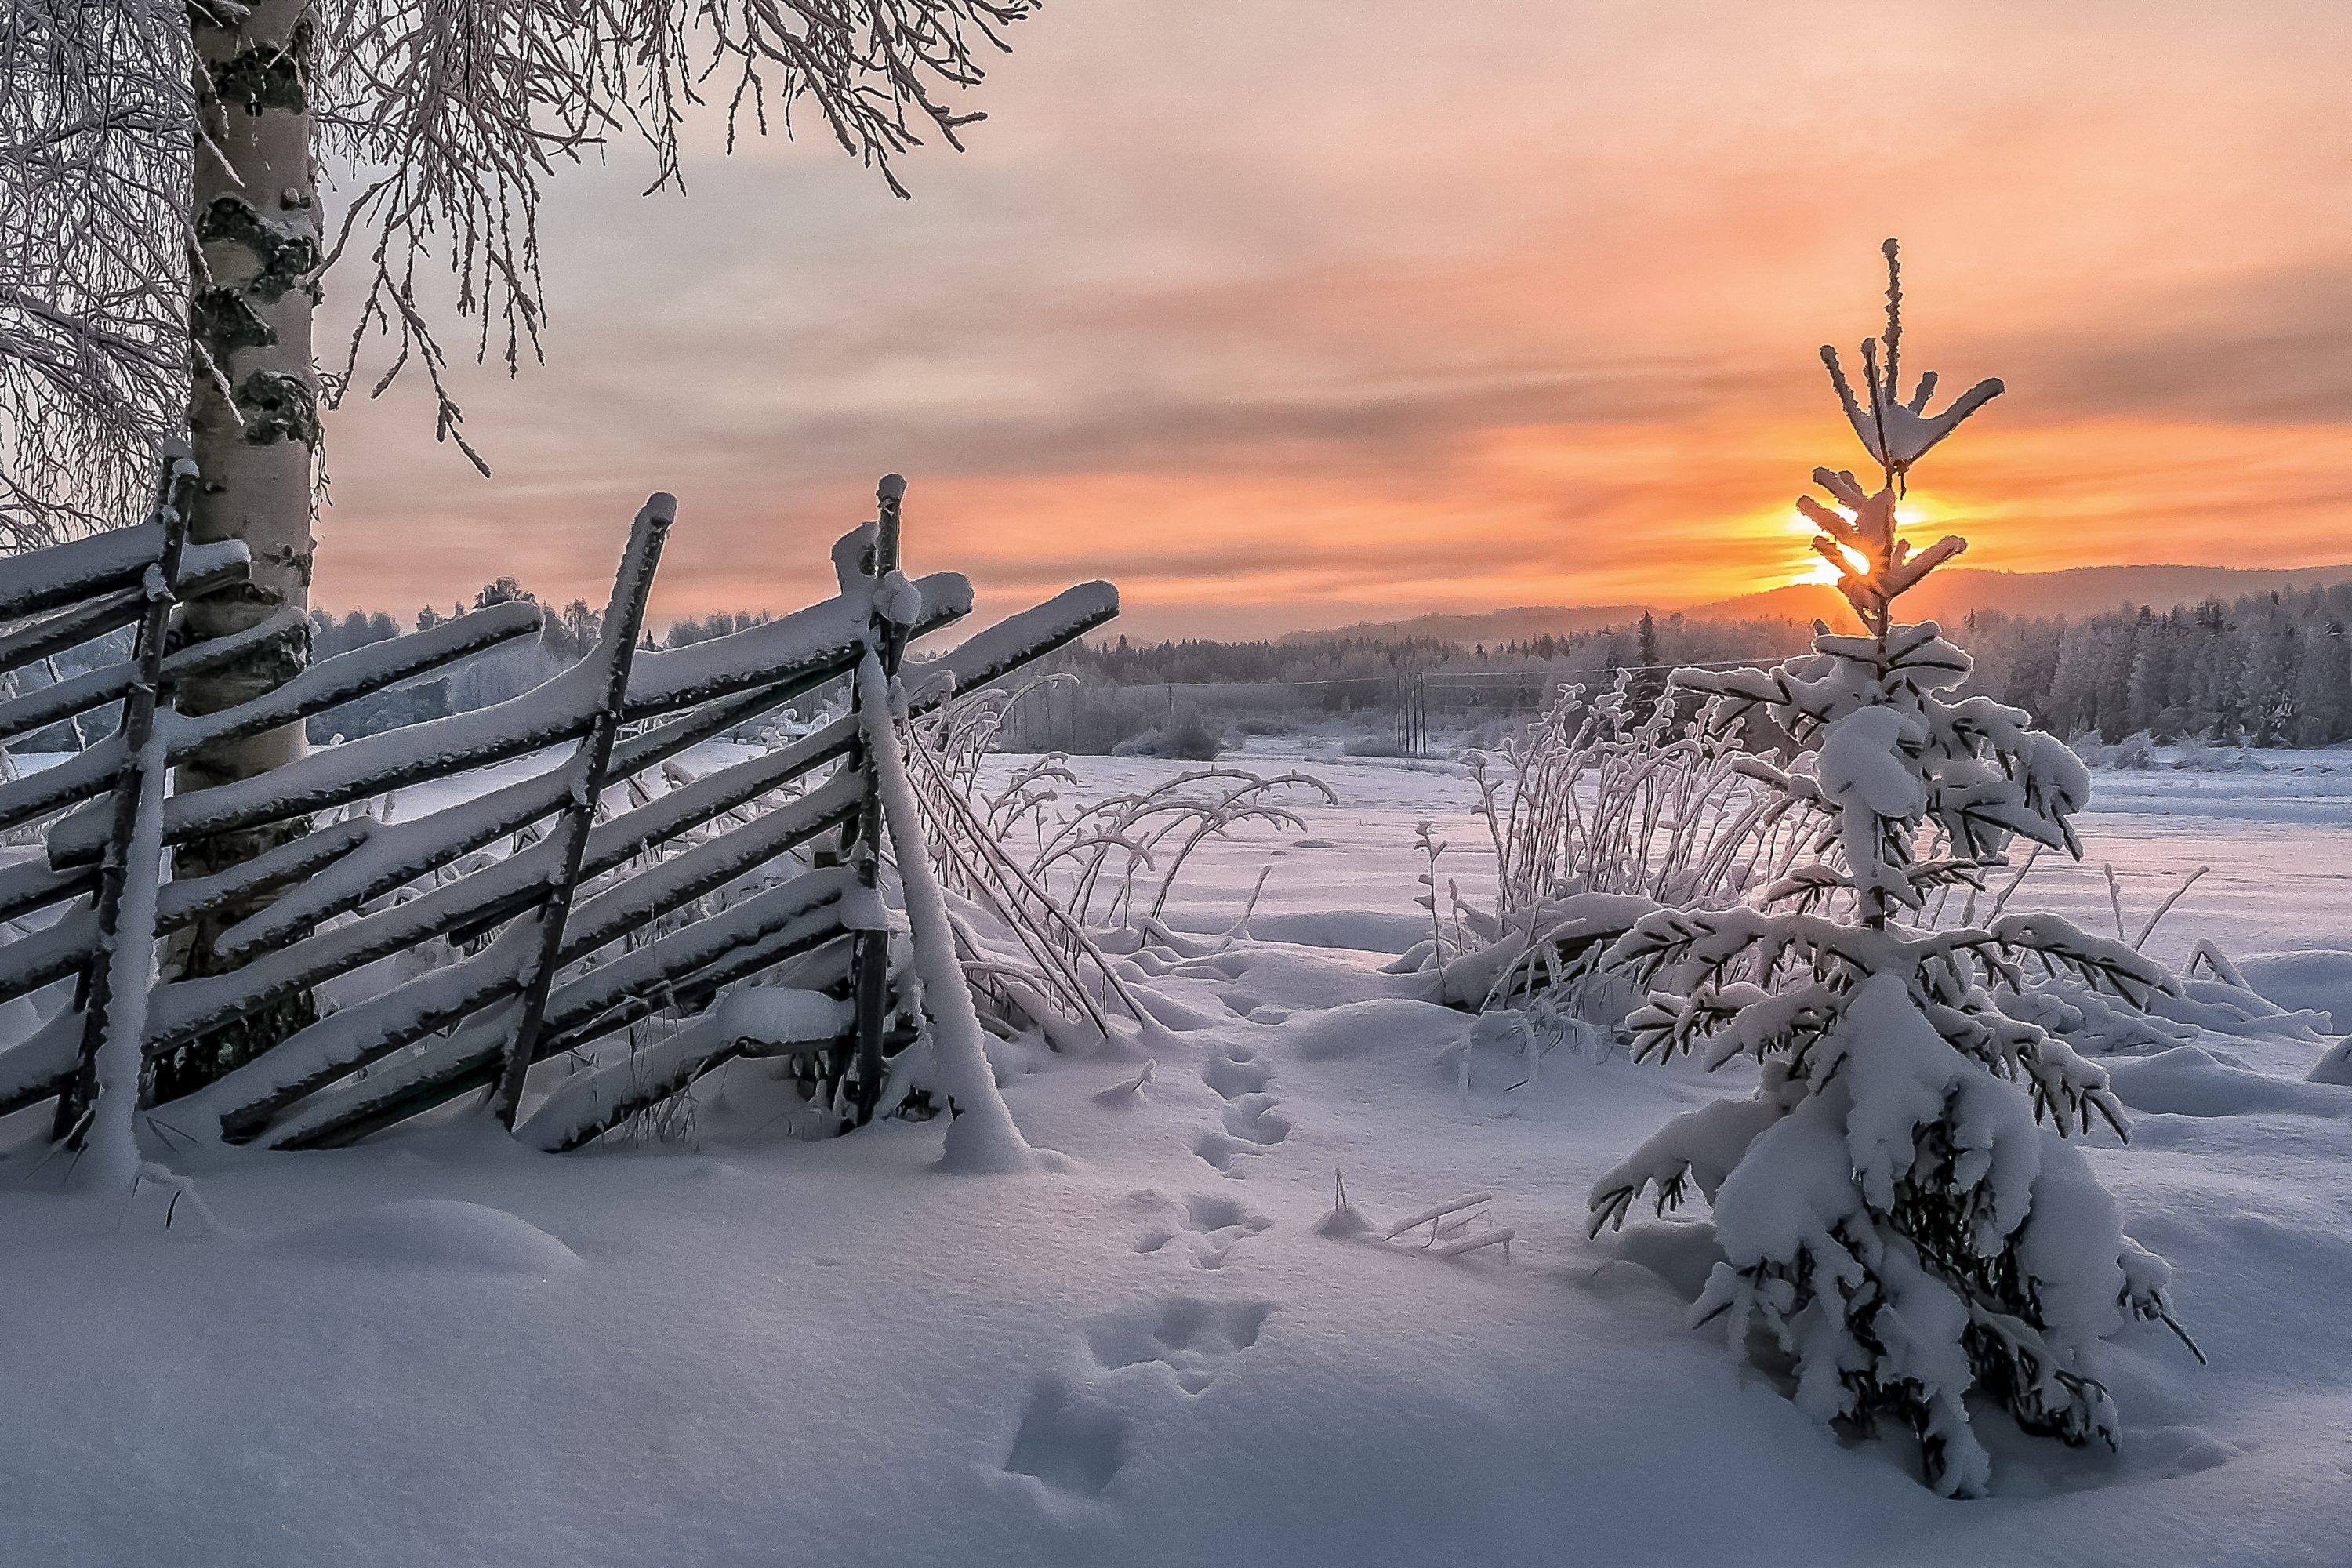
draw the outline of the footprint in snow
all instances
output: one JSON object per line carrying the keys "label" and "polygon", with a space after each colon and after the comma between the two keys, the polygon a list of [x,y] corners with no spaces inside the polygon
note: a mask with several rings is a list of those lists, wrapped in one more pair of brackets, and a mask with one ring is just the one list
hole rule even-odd
{"label": "footprint in snow", "polygon": [[1105,1392],[1109,1379],[1160,1366],[1185,1395],[1199,1395],[1228,1371],[1234,1359],[1256,1345],[1275,1304],[1255,1300],[1215,1301],[1175,1295],[1139,1311],[1122,1312],[1097,1321],[1084,1335],[1095,1371],[1083,1381],[1052,1373],[1035,1380],[1001,1469],[1037,1482],[1048,1498],[1074,1502],[1101,1497],[1125,1467],[1132,1447],[1131,1419]]}
{"label": "footprint in snow", "polygon": [[1234,1138],[1262,1147],[1270,1147],[1285,1141],[1292,1130],[1291,1122],[1274,1110],[1278,1098],[1269,1094],[1247,1094],[1232,1100],[1224,1110],[1223,1117],[1227,1133]]}
{"label": "footprint in snow", "polygon": [[1060,1377],[1048,1376],[1036,1382],[1003,1468],[1008,1474],[1030,1477],[1053,1492],[1087,1499],[1101,1495],[1118,1473],[1127,1458],[1127,1422],[1120,1414]]}
{"label": "footprint in snow", "polygon": [[1266,1091],[1274,1078],[1273,1069],[1249,1047],[1226,1047],[1202,1068],[1202,1079],[1225,1102],[1222,1113],[1223,1131],[1205,1131],[1194,1139],[1193,1152],[1212,1166],[1231,1177],[1242,1175],[1236,1163],[1244,1156],[1259,1154],[1286,1140],[1295,1127],[1288,1118],[1275,1111],[1281,1098]]}
{"label": "footprint in snow", "polygon": [[1186,1197],[1180,1208],[1163,1194],[1155,1192],[1139,1195],[1158,1213],[1133,1244],[1138,1254],[1154,1253],[1180,1243],[1195,1267],[1210,1271],[1223,1268],[1235,1245],[1268,1228],[1270,1220],[1248,1210],[1235,1199],[1221,1194],[1198,1194]]}
{"label": "footprint in snow", "polygon": [[1201,1076],[1212,1089],[1229,1101],[1265,1091],[1273,1078],[1272,1068],[1247,1048],[1230,1048],[1213,1058],[1202,1068]]}
{"label": "footprint in snow", "polygon": [[1107,1373],[1164,1364],[1179,1387],[1188,1394],[1199,1394],[1224,1373],[1232,1360],[1255,1346],[1276,1306],[1255,1299],[1215,1301],[1177,1295],[1145,1311],[1120,1313],[1099,1321],[1087,1331],[1087,1341],[1097,1364]]}
{"label": "footprint in snow", "polygon": [[1229,1176],[1238,1178],[1243,1174],[1236,1163],[1242,1158],[1261,1155],[1265,1150],[1242,1142],[1218,1131],[1207,1131],[1196,1135],[1192,1146],[1195,1155],[1218,1171]]}

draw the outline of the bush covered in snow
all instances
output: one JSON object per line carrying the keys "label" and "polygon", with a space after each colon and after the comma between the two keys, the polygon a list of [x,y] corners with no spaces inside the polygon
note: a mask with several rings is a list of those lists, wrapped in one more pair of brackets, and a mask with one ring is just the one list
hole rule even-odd
{"label": "bush covered in snow", "polygon": [[1662,1211],[1695,1189],[1710,1203],[1722,1255],[1693,1311],[1745,1352],[1759,1334],[1792,1363],[1797,1403],[1821,1418],[1866,1427],[1889,1420],[1917,1433],[1927,1483],[1947,1495],[1982,1495],[1991,1461],[1970,1427],[1970,1397],[2004,1408],[2027,1432],[2115,1447],[2119,1424],[2095,1360],[2099,1342],[2135,1319],[2169,1321],[2166,1265],[2125,1237],[2116,1205],[2066,1136],[2123,1122],[2105,1072],[2024,1016],[2025,961],[2138,1003],[2173,988],[2171,977],[2125,943],[2092,937],[2056,917],[2000,913],[1944,927],[1926,917],[1928,897],[1958,885],[1978,890],[2017,837],[2080,853],[2069,817],[2085,804],[2089,779],[2079,758],[2016,710],[1958,693],[1970,662],[1933,624],[1895,625],[1893,602],[1964,545],[1953,536],[1918,552],[1897,535],[1895,506],[1910,464],[2001,388],[1984,382],[1938,416],[1925,413],[1935,378],[1897,402],[1898,292],[1892,289],[1882,373],[1878,340],[1865,344],[1866,409],[1823,350],[1850,418],[1885,475],[1874,493],[1843,471],[1813,475],[1838,506],[1800,500],[1865,634],[1819,633],[1812,651],[1767,669],[1677,672],[1676,686],[1708,697],[1707,728],[1722,733],[1760,710],[1804,749],[1774,786],[1830,814],[1834,841],[1748,903],[1654,912],[1613,942],[1601,962],[1652,987],[1631,1023],[1638,1057],[1694,1053],[1712,1068],[1746,1054],[1761,1064],[1757,1091],[1675,1118],[1595,1184],[1590,1200],[1595,1234],[1652,1190]]}
{"label": "bush covered in snow", "polygon": [[1112,754],[1122,756],[1150,756],[1186,761],[1213,762],[1224,750],[1222,731],[1205,719],[1198,706],[1186,703],[1173,707],[1165,722],[1132,738],[1118,742],[1109,748]]}
{"label": "bush covered in snow", "polygon": [[1208,721],[1196,705],[1186,704],[1181,706],[1173,721],[1163,733],[1161,754],[1181,760],[1201,762],[1215,761],[1224,748],[1221,730]]}
{"label": "bush covered in snow", "polygon": [[1451,958],[1436,943],[1406,955],[1412,964],[1439,963],[1439,1001],[1486,1010],[1541,999],[1613,1025],[1623,1018],[1623,988],[1596,972],[1600,954],[1639,919],[1664,907],[1725,907],[1781,877],[1821,837],[1825,819],[1817,804],[1773,786],[1780,773],[1755,755],[1756,738],[1738,724],[1717,730],[1692,717],[1689,698],[1663,693],[1637,697],[1629,673],[1595,695],[1574,684],[1563,689],[1539,720],[1486,752],[1466,753],[1495,863],[1496,902],[1491,911],[1459,906],[1455,912],[1475,942]]}

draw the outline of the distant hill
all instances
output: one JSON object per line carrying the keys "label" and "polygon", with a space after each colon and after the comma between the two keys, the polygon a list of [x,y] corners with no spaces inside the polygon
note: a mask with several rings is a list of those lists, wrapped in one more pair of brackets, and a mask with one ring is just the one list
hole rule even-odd
{"label": "distant hill", "polygon": [[[2083,616],[2140,604],[2161,610],[2216,599],[2226,603],[2247,595],[2352,582],[2352,564],[2280,570],[2179,565],[2093,566],[2044,573],[2018,573],[1949,566],[1930,577],[1902,602],[1907,617],[1954,621],[1975,610],[1993,610],[2023,616]],[[1640,617],[1643,605],[1589,606],[1522,606],[1476,615],[1432,614],[1397,622],[1364,623],[1338,630],[1290,634],[1285,642],[1343,636],[1382,641],[1431,638],[1465,644],[1517,641],[1544,635],[1625,626]],[[1715,621],[1826,619],[1838,626],[1847,613],[1834,588],[1805,583],[1679,608],[1685,617]],[[1649,606],[1660,615],[1670,613],[1667,606]]]}
{"label": "distant hill", "polygon": [[[1950,566],[1932,575],[1901,601],[1906,618],[1952,620],[1979,609],[2026,616],[2083,616],[2143,604],[2159,610],[2216,599],[2225,603],[2248,595],[2352,582],[2352,564],[2287,570],[2242,569],[2181,565],[2122,565],[2085,567],[2045,573],[2014,573]],[[1681,613],[1694,618],[1717,620],[1834,618],[1843,613],[1843,601],[1832,586],[1801,584],[1686,607]]]}

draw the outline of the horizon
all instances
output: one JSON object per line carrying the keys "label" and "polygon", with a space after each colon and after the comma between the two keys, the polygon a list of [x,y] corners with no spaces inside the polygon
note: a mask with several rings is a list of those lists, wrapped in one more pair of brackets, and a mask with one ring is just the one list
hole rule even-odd
{"label": "horizon", "polygon": [[[1790,505],[1814,466],[1858,463],[1814,353],[1879,330],[1882,237],[1905,241],[1908,363],[1955,385],[1998,374],[2009,386],[1912,498],[1921,523],[1969,537],[1969,567],[2028,573],[2084,564],[2327,566],[2343,559],[2352,452],[2352,199],[2330,174],[2352,157],[2329,78],[2352,17],[2313,3],[2224,16],[2180,4],[2048,16],[2029,6],[1578,9],[1498,3],[1429,33],[1403,5],[1368,5],[1341,39],[1297,0],[1211,0],[1176,15],[1132,5],[1053,8],[1020,28],[982,90],[966,154],[927,147],[901,162],[909,203],[814,139],[689,151],[688,196],[641,198],[634,163],[566,174],[548,208],[549,361],[509,384],[495,366],[457,378],[488,481],[434,443],[417,381],[329,418],[334,504],[321,516],[318,602],[410,615],[510,573],[549,599],[602,601],[613,548],[647,490],[681,498],[656,619],[801,602],[835,533],[870,513],[874,476],[906,471],[910,559],[964,566],[986,617],[1076,575],[1118,580],[1130,636],[1237,637],[1528,605],[1703,604],[1799,581],[1814,563]],[[1885,138],[1857,140],[1839,107],[1895,84],[1913,111]]]}
{"label": "horizon", "polygon": [[[1381,621],[1361,620],[1337,626],[1309,626],[1224,637],[1198,633],[1137,634],[1121,619],[1085,635],[1081,640],[1099,647],[1123,642],[1144,647],[1192,641],[1231,644],[1269,643],[1397,632],[1428,619],[1496,620],[1516,616],[1613,615],[1622,619],[1555,629],[1553,633],[1623,631],[1646,613],[1669,621],[1692,617],[1721,621],[1801,618],[1772,613],[1772,603],[1797,592],[1817,591],[1819,607],[1834,615],[1845,613],[1831,584],[1804,579],[1731,597],[1675,604],[1634,602],[1608,605],[1518,605],[1423,612]],[[2085,605],[2086,616],[2138,608],[2174,611],[2211,599],[2229,605],[2263,593],[2259,585],[2232,589],[2231,579],[2318,574],[2352,582],[2352,561],[2290,568],[2207,566],[2174,562],[2104,563],[2025,573],[1954,565],[1938,580],[1948,589],[1954,581],[1974,575],[2031,584],[2090,573],[2191,573],[2219,578],[2193,597],[2176,595],[2163,599],[2131,596]],[[792,612],[798,605],[742,606],[675,617],[662,624],[666,635],[683,622],[721,615],[765,616]],[[312,613],[333,619],[387,614],[404,626],[408,617],[383,606],[317,605]],[[944,647],[980,627],[985,615],[950,629]],[[528,583],[517,583],[524,596],[559,612],[565,602],[541,597]],[[1498,633],[1506,642],[1544,633]],[[2031,618],[2040,612],[2011,608],[2004,613]],[[470,607],[453,600],[454,615]],[[1751,617],[1738,613],[1751,606],[1759,613]]]}

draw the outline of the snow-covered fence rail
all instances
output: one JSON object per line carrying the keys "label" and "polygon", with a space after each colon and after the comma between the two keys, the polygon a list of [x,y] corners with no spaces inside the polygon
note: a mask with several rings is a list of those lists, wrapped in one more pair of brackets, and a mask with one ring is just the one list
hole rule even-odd
{"label": "snow-covered fence rail", "polygon": [[[105,1094],[153,1096],[157,1064],[236,1023],[392,959],[404,973],[147,1115],[161,1133],[299,1148],[345,1142],[486,1086],[499,1117],[512,1125],[533,1063],[587,1050],[662,1010],[694,1020],[659,1048],[589,1065],[521,1134],[547,1147],[571,1147],[735,1054],[807,1056],[853,1121],[875,1110],[889,1040],[903,1037],[878,873],[886,808],[867,759],[868,717],[856,710],[793,742],[660,791],[646,782],[680,753],[851,673],[871,653],[894,675],[906,644],[969,613],[971,585],[953,573],[908,581],[897,569],[898,479],[885,480],[880,516],[835,545],[836,595],[793,616],[678,650],[637,651],[646,600],[675,505],[657,495],[636,518],[596,647],[583,661],[518,700],[323,749],[257,778],[140,804],[146,777],[208,743],[296,721],[538,630],[538,606],[508,603],[315,665],[271,693],[219,713],[182,715],[168,701],[175,680],[224,657],[218,641],[166,653],[163,634],[176,598],[242,579],[241,556],[180,543],[173,471],[148,525],[0,563],[0,610],[49,618],[0,637],[0,670],[144,618],[131,660],[17,697],[0,689],[0,741],[113,700],[125,704],[116,734],[49,768],[0,784],[0,827],[47,819],[46,854],[1,868],[0,1005],[83,977],[31,1035],[0,1049],[0,1114],[56,1098],[58,1136],[79,1141]],[[1089,583],[910,667],[909,716],[984,686],[1116,615],[1116,590]],[[107,1012],[110,960],[205,920],[229,972],[152,981],[123,1018]],[[286,841],[225,871],[167,881],[163,850],[224,833],[275,826]],[[555,765],[395,821],[392,794],[560,748]],[[100,1039],[134,1027],[144,1089],[103,1085],[91,1068]],[[812,999],[712,1005],[728,987],[758,975]],[[237,640],[299,635],[299,618],[285,615]],[[136,926],[112,923],[128,887]]]}

